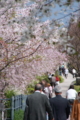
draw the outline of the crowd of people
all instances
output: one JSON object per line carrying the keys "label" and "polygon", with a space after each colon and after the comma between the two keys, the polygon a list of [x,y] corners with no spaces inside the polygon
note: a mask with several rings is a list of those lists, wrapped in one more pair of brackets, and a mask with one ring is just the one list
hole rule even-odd
{"label": "crowd of people", "polygon": [[59,66],[59,76],[60,74],[62,77],[62,73],[65,77],[66,79],[68,76],[69,70],[68,69],[64,64],[63,62],[63,64]]}
{"label": "crowd of people", "polygon": [[59,85],[56,85],[54,88],[54,90],[56,97],[50,98],[50,99],[45,95],[47,94],[43,93],[43,88],[41,84],[36,84],[35,88],[35,92],[33,94],[29,95],[26,101],[27,109],[24,115],[24,120],[48,120],[46,119],[53,120],[66,120],[69,116],[70,112],[70,108],[69,103],[67,99],[62,97],[61,95],[62,91]]}
{"label": "crowd of people", "polygon": [[62,92],[62,90],[60,86],[58,85],[57,84],[54,88],[55,97],[49,98],[43,90],[43,85],[42,85],[39,83],[35,85],[35,92],[27,97],[26,103],[26,107],[24,115],[24,120],[67,120],[69,117],[70,115],[70,120],[80,120],[80,92],[78,93],[74,90],[74,86],[72,84],[66,94],[66,98],[64,98],[61,96]]}
{"label": "crowd of people", "polygon": [[[59,66],[59,75],[62,75],[60,76],[64,75],[66,79],[68,76],[69,71],[67,66],[63,63],[63,64]],[[71,72],[73,76],[74,79],[78,74],[75,68],[74,67],[71,71]]]}
{"label": "crowd of people", "polygon": [[[39,83],[35,85],[35,92],[27,97],[25,110],[24,115],[24,120],[67,120],[69,118],[71,120],[80,120],[80,92],[77,93],[75,89],[74,90],[74,85],[70,85],[70,86],[66,93],[66,98],[63,98],[61,94],[62,94],[62,88],[61,88],[59,83],[60,79],[58,76],[58,75],[51,74],[50,72],[47,72],[48,78],[50,82],[45,82],[47,81],[43,80]],[[65,68],[64,64],[61,66],[59,66],[59,75],[62,75],[63,74],[67,79],[68,75],[68,68]],[[75,77],[75,72],[73,75],[73,77]],[[74,72],[74,70],[72,71]]]}

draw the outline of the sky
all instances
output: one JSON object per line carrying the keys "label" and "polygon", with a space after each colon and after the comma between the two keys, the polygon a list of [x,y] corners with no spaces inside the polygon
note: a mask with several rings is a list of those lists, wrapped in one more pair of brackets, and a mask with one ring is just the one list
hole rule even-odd
{"label": "sky", "polygon": [[[65,25],[69,23],[69,19],[70,19],[71,15],[69,15],[71,12],[72,14],[77,14],[78,12],[73,12],[76,11],[77,9],[80,9],[80,2],[75,2],[71,6],[63,6],[61,7],[58,4],[56,4],[55,8],[51,8],[51,10],[52,12],[51,13],[53,14],[50,16],[49,17],[45,17],[42,19],[42,21],[45,21],[47,19],[47,20],[53,20],[54,19],[54,20],[57,20],[61,22],[62,21]],[[64,17],[64,16],[69,15],[70,16]],[[63,19],[61,19],[62,17]],[[79,10],[80,13],[80,10]],[[64,17],[64,18],[63,17]]]}
{"label": "sky", "polygon": [[[50,11],[51,15],[46,16],[48,17],[44,16],[44,14],[43,14],[42,18],[39,19],[43,22],[47,20],[53,21],[54,20],[62,23],[64,27],[65,26],[68,26],[71,15],[70,14],[71,12],[73,16],[73,14],[78,14],[76,13],[80,12],[80,10],[77,12],[73,12],[75,11],[79,9],[80,9],[80,2],[74,2],[69,6],[64,6],[64,5],[60,7],[59,5],[55,3],[56,4],[52,4],[55,6],[50,8],[51,12]],[[24,7],[26,7],[34,3],[33,1],[31,4],[31,1],[28,5],[27,3],[26,6]],[[66,0],[62,0],[64,1]],[[67,17],[66,18],[66,16],[67,16]]]}

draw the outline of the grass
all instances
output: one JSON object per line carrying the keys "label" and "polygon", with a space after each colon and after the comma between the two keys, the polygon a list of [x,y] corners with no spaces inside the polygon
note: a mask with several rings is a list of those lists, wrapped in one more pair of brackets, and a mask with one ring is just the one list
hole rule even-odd
{"label": "grass", "polygon": [[80,92],[80,85],[74,85],[74,89],[78,92]]}

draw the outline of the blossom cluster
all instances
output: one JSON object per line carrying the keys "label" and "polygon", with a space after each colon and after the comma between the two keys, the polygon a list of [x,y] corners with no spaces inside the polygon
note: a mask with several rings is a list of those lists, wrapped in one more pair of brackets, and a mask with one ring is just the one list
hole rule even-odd
{"label": "blossom cluster", "polygon": [[[7,7],[1,6],[0,7],[0,76],[1,74],[0,81],[0,90],[4,91],[7,85],[9,88],[21,90],[22,93],[24,91],[26,86],[31,80],[35,79],[37,75],[41,75],[47,71],[55,72],[54,71],[59,64],[67,60],[66,55],[59,52],[54,44],[52,44],[51,39],[53,39],[55,31],[50,27],[50,22],[49,20],[42,22],[41,22],[39,17],[40,13],[40,12],[45,15],[45,11],[50,7],[44,5],[44,1],[42,0],[37,0],[33,3],[32,1],[27,1],[15,2],[15,0],[10,0],[5,2],[6,6]],[[55,42],[60,37],[56,34],[56,40],[54,38]]]}

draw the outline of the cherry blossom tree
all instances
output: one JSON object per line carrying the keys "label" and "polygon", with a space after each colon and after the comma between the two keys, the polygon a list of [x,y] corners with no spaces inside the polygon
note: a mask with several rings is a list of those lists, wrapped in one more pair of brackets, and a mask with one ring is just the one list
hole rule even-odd
{"label": "cherry blossom tree", "polygon": [[70,47],[70,51],[68,52],[69,56],[70,65],[71,63],[72,65],[75,69],[76,69],[79,74],[80,72],[80,66],[79,68],[80,64],[80,51],[79,53],[80,49],[80,46],[79,48],[80,44],[80,19],[77,15],[76,18],[77,16],[77,21],[76,22],[74,21],[70,24],[68,34],[70,37],[69,43],[70,43],[68,47],[69,49]]}
{"label": "cherry blossom tree", "polygon": [[[49,16],[51,12],[50,6],[53,6],[53,8],[55,4],[52,0],[46,1],[48,0],[42,1],[44,0],[38,0],[33,1],[25,0],[24,1],[20,0],[1,0],[0,3],[0,89],[3,93],[7,86],[9,88],[21,90],[21,92],[24,91],[25,87],[31,80],[35,79],[36,75],[40,75],[46,72],[47,71],[54,71],[59,64],[63,61],[67,60],[66,55],[59,52],[58,49],[58,45],[56,44],[57,45],[52,44],[56,42],[51,40],[54,38],[55,26],[57,26],[60,24],[54,20],[50,21],[49,20],[43,21],[39,18],[41,18],[44,16]],[[57,35],[55,36],[58,36],[56,39],[60,37]]]}

